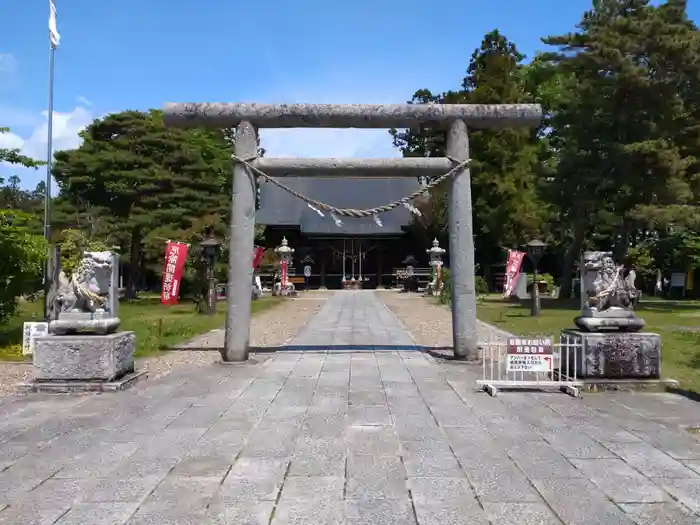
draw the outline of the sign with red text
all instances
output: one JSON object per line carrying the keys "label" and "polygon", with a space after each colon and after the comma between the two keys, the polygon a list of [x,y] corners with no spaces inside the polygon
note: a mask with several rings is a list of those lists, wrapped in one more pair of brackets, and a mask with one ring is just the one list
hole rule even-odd
{"label": "sign with red text", "polygon": [[178,300],[183,271],[187,256],[188,248],[189,244],[174,242],[168,242],[166,247],[165,262],[163,277],[161,299],[161,304],[173,305],[178,303]]}
{"label": "sign with red text", "polygon": [[506,271],[504,287],[504,297],[510,297],[513,293],[516,285],[517,279],[525,254],[526,253],[514,250],[508,250],[508,256],[506,264]]}
{"label": "sign with red text", "polygon": [[507,372],[529,372],[544,373],[551,372],[553,368],[553,358],[554,350],[552,338],[509,338],[507,341]]}

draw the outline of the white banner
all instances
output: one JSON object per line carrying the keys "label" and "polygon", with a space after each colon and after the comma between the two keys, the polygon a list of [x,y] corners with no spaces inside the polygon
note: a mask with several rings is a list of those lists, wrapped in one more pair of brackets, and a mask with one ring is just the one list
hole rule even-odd
{"label": "white banner", "polygon": [[56,11],[55,0],[49,0],[49,6],[50,10],[49,17],[49,28],[50,44],[53,49],[58,48],[60,41],[60,35],[57,28],[56,15]]}

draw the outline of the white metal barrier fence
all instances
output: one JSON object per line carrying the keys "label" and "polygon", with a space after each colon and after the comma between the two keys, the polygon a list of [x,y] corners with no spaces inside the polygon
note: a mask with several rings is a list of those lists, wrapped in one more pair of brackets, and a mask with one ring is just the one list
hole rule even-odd
{"label": "white metal barrier fence", "polygon": [[582,354],[582,344],[564,334],[556,345],[553,337],[527,336],[510,338],[506,341],[489,341],[479,345],[482,352],[482,378],[476,381],[477,386],[494,396],[498,394],[499,389],[544,389],[555,388],[578,398],[581,383],[577,380]]}

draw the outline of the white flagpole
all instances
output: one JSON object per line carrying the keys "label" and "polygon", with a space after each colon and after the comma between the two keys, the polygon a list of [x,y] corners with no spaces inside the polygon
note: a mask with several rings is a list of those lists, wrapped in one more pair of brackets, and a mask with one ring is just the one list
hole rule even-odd
{"label": "white flagpole", "polygon": [[[49,17],[48,24],[50,44],[49,87],[48,114],[47,147],[47,165],[45,181],[44,224],[44,235],[49,247],[51,243],[51,192],[52,150],[53,117],[54,95],[54,77],[55,51],[59,44],[60,40],[60,35],[57,29],[55,0],[49,0]],[[50,321],[49,316],[50,310],[49,306],[50,280],[48,273],[50,261],[50,256],[44,267],[44,313],[45,321]]]}
{"label": "white flagpole", "polygon": [[47,166],[45,184],[45,189],[44,232],[46,240],[50,243],[51,239],[51,180],[52,158],[53,107],[54,97],[54,75],[55,51],[59,44],[60,40],[60,35],[57,28],[55,0],[49,0],[49,18],[48,23],[50,46],[49,88],[48,113],[47,148]]}
{"label": "white flagpole", "polygon": [[52,160],[52,142],[53,120],[54,77],[55,49],[52,45],[50,52],[49,83],[48,118],[47,153],[47,166],[45,182],[45,194],[44,227],[44,232],[46,240],[50,243],[51,239],[51,182]]}

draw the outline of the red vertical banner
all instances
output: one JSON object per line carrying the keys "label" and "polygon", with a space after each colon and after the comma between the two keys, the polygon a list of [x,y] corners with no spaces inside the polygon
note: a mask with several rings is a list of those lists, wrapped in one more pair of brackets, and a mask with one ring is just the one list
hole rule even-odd
{"label": "red vertical banner", "polygon": [[281,261],[280,265],[281,267],[281,278],[280,276],[282,290],[286,290],[287,279],[288,261]]}
{"label": "red vertical banner", "polygon": [[263,248],[259,246],[255,246],[254,248],[253,259],[253,269],[255,270],[258,266],[262,258],[264,249]]}
{"label": "red vertical banner", "polygon": [[161,304],[172,305],[177,304],[179,295],[183,271],[187,256],[188,248],[188,244],[169,241],[166,246],[165,261],[163,276],[161,299]]}
{"label": "red vertical banner", "polygon": [[509,297],[514,291],[517,276],[520,272],[520,268],[526,252],[522,252],[514,250],[508,250],[508,258],[506,264],[506,276],[504,288],[504,296]]}

